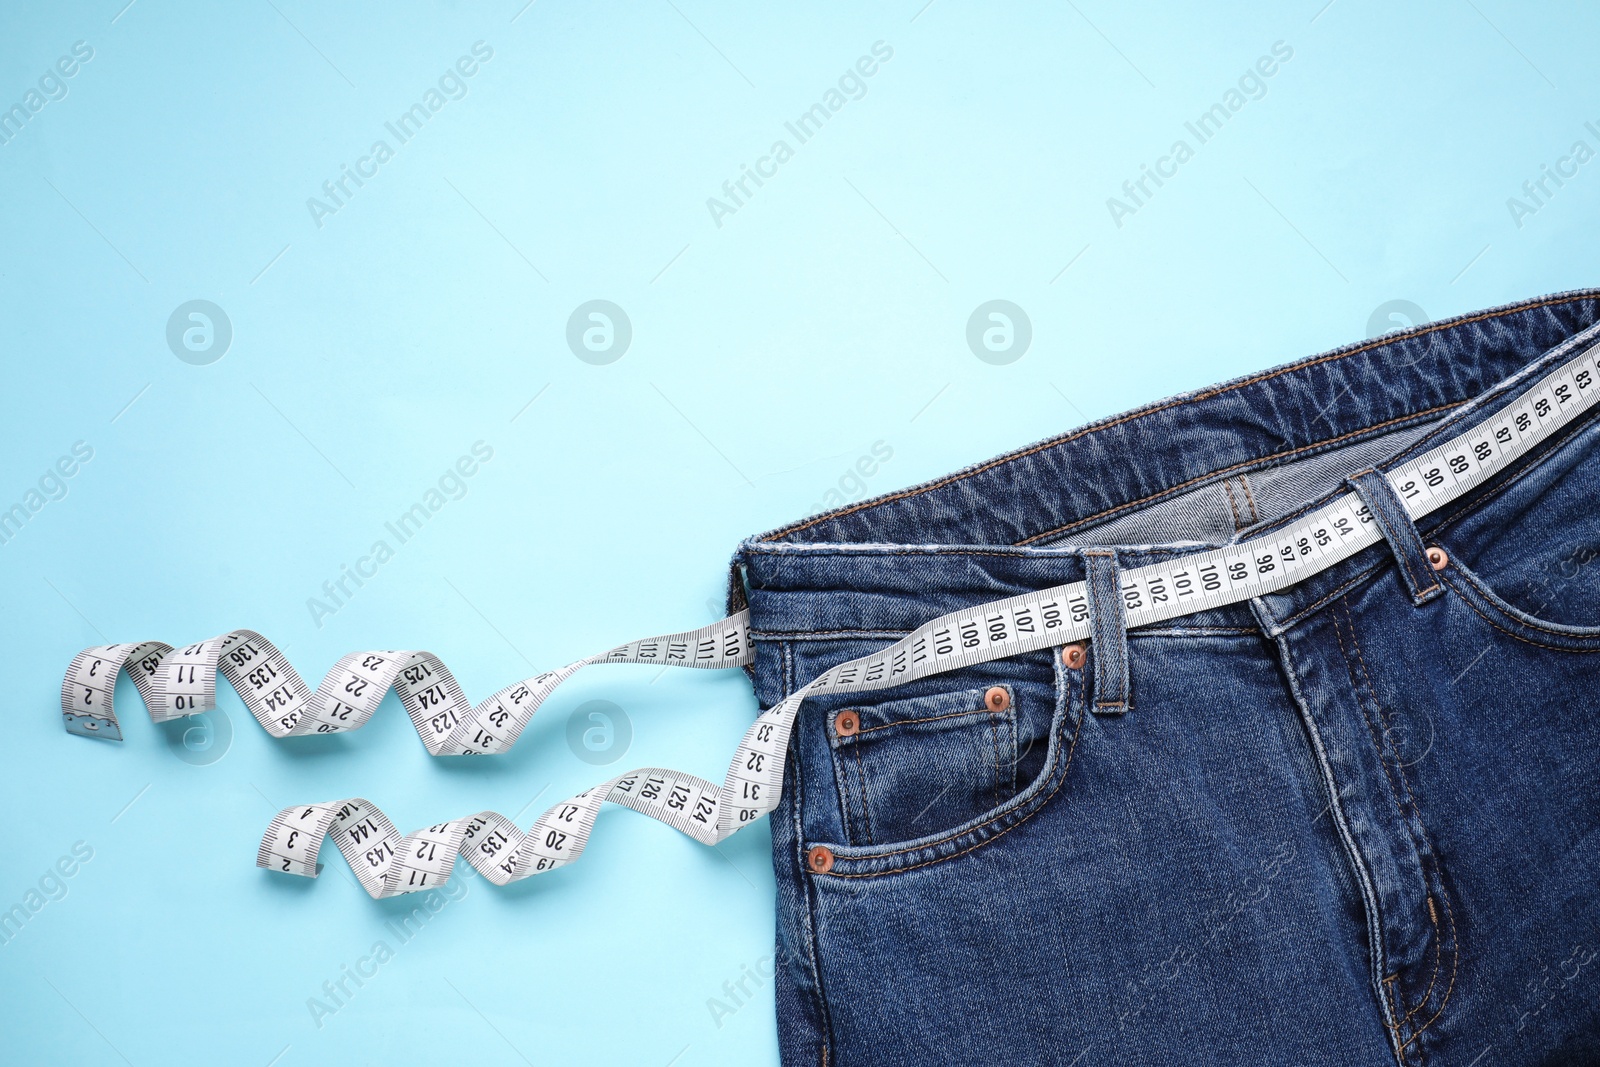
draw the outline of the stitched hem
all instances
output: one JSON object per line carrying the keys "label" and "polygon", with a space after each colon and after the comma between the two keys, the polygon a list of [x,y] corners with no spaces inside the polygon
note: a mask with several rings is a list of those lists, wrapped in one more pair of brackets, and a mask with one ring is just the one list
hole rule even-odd
{"label": "stitched hem", "polygon": [[1222,484],[1227,496],[1233,518],[1235,533],[1245,528],[1249,523],[1243,522],[1231,484],[1231,480],[1224,480]]}
{"label": "stitched hem", "polygon": [[[1446,585],[1454,591],[1464,604],[1493,628],[1518,641],[1550,650],[1571,653],[1600,653],[1600,647],[1565,647],[1541,642],[1515,632],[1492,619],[1487,615],[1452,583],[1446,581]],[[1585,638],[1574,638],[1581,643]]]}
{"label": "stitched hem", "polygon": [[[860,878],[882,877],[928,866],[954,859],[994,842],[1030,819],[1045,807],[1066,782],[1084,719],[1080,718],[1075,729],[1055,786],[1028,811],[1009,826],[948,856],[934,857],[918,863],[876,872],[836,873],[820,877]],[[883,855],[888,856],[937,846],[943,841]],[[961,836],[974,832],[989,822],[964,832]]]}
{"label": "stitched hem", "polygon": [[1312,357],[1269,371],[1181,398],[1158,403],[1039,443],[974,467],[910,489],[888,494],[782,527],[758,538],[762,541],[776,541],[783,537],[844,516],[922,494],[965,480],[1009,463],[1110,428],[1189,404],[1205,401],[1254,384],[1315,366],[1344,359],[1401,341],[1509,315],[1596,299],[1600,292],[1581,291],[1527,302],[1428,324],[1370,341],[1347,350]]}
{"label": "stitched hem", "polygon": [[1351,438],[1360,437],[1407,422],[1423,421],[1440,413],[1461,406],[1469,401],[1459,401],[1412,413],[1293,449],[1261,456],[1187,480],[1136,500],[1127,502],[1041,533],[1032,535],[1016,544],[1024,547],[1041,540],[1066,533],[1131,508],[1135,508],[1213,480],[1220,476],[1231,476],[1234,472],[1260,466],[1277,466],[1287,459],[1326,450],[1333,446],[1349,443]]}
{"label": "stitched hem", "polygon": [[[1530,617],[1519,618],[1514,615],[1511,617],[1517,625],[1580,643],[1600,639],[1600,627],[1576,627],[1576,633],[1541,624]],[[1482,598],[1492,603],[1501,599],[1463,568],[1458,565],[1455,570],[1456,576],[1477,591]]]}
{"label": "stitched hem", "polygon": [[[1397,1044],[1396,1051],[1403,1063],[1406,1050],[1441,1017],[1452,996],[1459,970],[1460,948],[1452,907],[1443,885],[1442,869],[1436,852],[1426,834],[1418,804],[1402,769],[1390,768],[1383,755],[1382,743],[1367,707],[1368,698],[1384,719],[1358,639],[1349,603],[1346,599],[1343,603],[1345,621],[1361,670],[1361,683],[1357,682],[1352,665],[1340,639],[1339,643],[1355,692],[1356,699],[1373,737],[1375,753],[1389,780],[1391,798],[1418,855],[1433,933],[1434,963],[1428,986],[1409,1011],[1389,1026]],[[1438,979],[1445,943],[1432,899],[1435,886],[1445,907],[1450,929],[1449,942],[1452,961],[1449,981],[1433,1015],[1402,1039],[1401,1030],[1430,1003]],[[1395,789],[1397,779],[1407,798],[1403,806]],[[1398,1011],[1398,982],[1394,982],[1393,1008]],[[1416,828],[1415,833],[1405,817],[1407,808]],[[1340,630],[1336,616],[1333,621],[1336,639]],[[1392,730],[1392,724],[1385,719],[1385,727]]]}
{"label": "stitched hem", "polygon": [[[810,879],[801,874],[798,879],[798,887],[802,896],[801,925],[797,935],[803,939],[810,982],[809,996],[801,995],[811,1002],[817,1024],[815,1038],[821,1047],[824,1067],[827,1061],[832,1025],[821,968],[817,908],[815,888]],[[785,862],[794,864],[794,869],[804,872],[805,840],[803,817],[805,799],[799,747],[791,741],[792,758],[785,773],[794,850]],[[786,643],[782,648],[781,670],[783,692],[792,692],[796,685],[792,650]]]}
{"label": "stitched hem", "polygon": [[[991,720],[1001,718],[1001,714],[989,712],[985,706],[974,709],[950,713],[941,715],[899,720],[881,725],[858,730],[856,736],[864,735],[873,732],[911,724],[938,721],[951,718],[971,716],[987,712]],[[841,742],[837,747],[843,747],[847,742]]]}
{"label": "stitched hem", "polygon": [[[1421,818],[1408,783],[1401,772],[1391,766],[1386,758],[1384,741],[1393,725],[1385,719],[1385,730],[1381,735],[1368,708],[1369,702],[1377,707],[1382,717],[1382,707],[1378,703],[1358,640],[1349,603],[1347,599],[1342,603],[1345,627],[1350,630],[1351,644],[1361,668],[1361,679],[1356,679],[1354,667],[1344,643],[1336,616],[1333,629],[1349,674],[1357,704],[1368,727],[1375,754],[1385,773],[1392,802],[1409,838],[1414,836],[1407,822],[1407,809],[1420,826]],[[1433,947],[1434,963],[1428,986],[1415,1005],[1390,1026],[1396,1033],[1411,1020],[1427,1001],[1436,983],[1443,957],[1436,914],[1432,919],[1434,931]],[[1396,973],[1385,980],[1392,984],[1394,1010],[1400,1011]],[[1411,843],[1421,860],[1425,843],[1431,855],[1431,844],[1413,839]],[[1406,802],[1402,804],[1399,793],[1402,787],[1406,793]]]}
{"label": "stitched hem", "polygon": [[[835,870],[825,875],[810,875],[814,878],[878,878],[916,869],[956,858],[997,840],[1045,808],[1066,782],[1079,737],[1088,714],[1086,709],[1077,718],[1068,747],[1063,755],[1058,747],[1055,763],[1040,772],[1043,780],[1057,779],[1049,792],[1031,798],[976,825],[938,839],[864,857],[837,857],[836,862],[876,863],[891,857],[935,848],[977,833],[987,827],[1013,816],[1018,816],[1011,824],[950,855],[932,857],[919,863],[868,872],[845,873]],[[1057,657],[1058,714],[1071,716],[1074,687],[1082,688],[1081,676],[1075,677],[1061,668]],[[1052,741],[1057,740],[1053,724]]]}

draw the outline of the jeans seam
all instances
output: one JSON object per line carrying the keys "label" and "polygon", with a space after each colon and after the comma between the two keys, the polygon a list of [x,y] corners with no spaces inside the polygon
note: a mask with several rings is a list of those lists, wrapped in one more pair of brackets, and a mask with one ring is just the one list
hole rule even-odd
{"label": "jeans seam", "polygon": [[[1432,869],[1433,876],[1439,883],[1439,893],[1449,919],[1452,961],[1451,976],[1434,1015],[1400,1043],[1402,1052],[1441,1016],[1452,995],[1458,973],[1459,959],[1459,942],[1451,905],[1443,887],[1437,856],[1423,826],[1420,810],[1404,773],[1397,766],[1391,771],[1379,746],[1378,758],[1390,780],[1391,797],[1404,820],[1405,813],[1394,790],[1394,780],[1398,779],[1406,794],[1407,802],[1428,856],[1424,866]],[[1432,888],[1428,885],[1424,874],[1424,888],[1429,904],[1428,910],[1434,934],[1434,968],[1428,986],[1416,1003],[1394,1027],[1397,1040],[1401,1029],[1429,1002],[1436,984],[1443,953],[1443,939],[1435,910],[1432,906]],[[1358,639],[1347,598],[1343,603],[1346,622],[1350,629],[1352,642],[1360,665],[1366,693],[1383,716],[1383,709],[1377,699]],[[1376,745],[1380,745],[1375,727],[1365,705],[1360,689],[1355,695]],[[1346,667],[1350,670],[1349,658],[1346,654]],[[1336,621],[1334,631],[1338,637],[1338,629]],[[1419,862],[1423,858],[1419,848]],[[1411,836],[1409,825],[1406,832]]]}
{"label": "jeans seam", "polygon": [[1338,598],[1353,586],[1373,576],[1391,563],[1390,559],[1380,559],[1377,563],[1356,574],[1277,625],[1288,628]]}
{"label": "jeans seam", "polygon": [[[1519,625],[1558,637],[1580,640],[1586,639],[1576,634],[1566,633],[1548,626],[1541,625],[1530,618],[1517,620]],[[1482,583],[1476,580],[1464,570],[1458,568],[1456,574],[1464,582],[1469,585],[1487,599],[1503,599],[1494,594]],[[1460,595],[1459,591],[1452,587]]]}
{"label": "jeans seam", "polygon": [[[1366,697],[1370,697],[1388,729],[1393,727],[1377,699],[1358,639],[1348,601],[1344,600],[1345,623],[1351,631],[1351,646],[1355,651],[1361,669],[1362,683],[1358,683],[1351,670],[1351,679],[1356,691],[1357,704],[1361,708],[1380,762],[1389,780],[1391,800],[1404,820],[1407,806],[1420,826],[1421,817],[1409,785],[1397,763],[1392,769],[1384,756],[1385,746],[1366,706]],[[1431,920],[1434,931],[1434,963],[1429,985],[1417,1002],[1395,1025],[1397,1031],[1409,1021],[1427,1001],[1436,983],[1442,959],[1442,942],[1436,917]],[[1396,787],[1397,780],[1406,795],[1406,805],[1401,804]],[[1413,837],[1412,846],[1417,849],[1419,844]],[[1347,671],[1352,669],[1346,654]],[[1408,825],[1407,837],[1413,836]],[[1340,652],[1344,652],[1342,639]],[[1337,624],[1334,631],[1338,637]],[[1422,854],[1419,847],[1419,862]],[[1399,978],[1397,973],[1391,980]]]}
{"label": "jeans seam", "polygon": [[[1060,776],[1050,792],[1037,800],[1031,809],[1009,826],[951,855],[936,857],[914,864],[885,871],[850,873],[830,873],[829,877],[850,878],[872,878],[901,873],[954,859],[997,840],[1044,809],[1066,782],[1086,714],[1079,716],[1063,761],[1058,754],[1059,766],[1051,769],[1051,776]],[[965,836],[1006,817],[1004,813],[959,833],[939,840],[866,858],[873,861],[935,847],[959,837]]]}
{"label": "jeans seam", "polygon": [[1373,979],[1381,996],[1379,1005],[1385,1028],[1389,1029],[1393,1017],[1392,1005],[1383,993],[1382,980],[1387,958],[1383,944],[1379,901],[1374,879],[1367,861],[1352,835],[1328,752],[1310,705],[1304,694],[1294,665],[1295,659],[1284,636],[1280,632],[1273,640],[1279,653],[1285,679],[1309,741],[1328,800],[1327,811],[1331,812],[1337,836],[1355,876],[1355,881],[1366,915],[1366,927],[1372,954]]}
{"label": "jeans seam", "polygon": [[[1590,425],[1586,419],[1559,438],[1547,443],[1548,447],[1526,458],[1522,464],[1514,469],[1506,480],[1475,500],[1471,500],[1427,528],[1426,537],[1436,539],[1459,520],[1488,506],[1522,480],[1532,474],[1545,460],[1550,452],[1563,446]],[[1388,560],[1381,560],[1280,622],[1280,626],[1287,628],[1321,608],[1352,586],[1376,573],[1388,564]],[[1297,515],[1313,509],[1315,503],[1307,505],[1295,513],[1274,520],[1275,524],[1291,520]],[[1558,649],[1562,651],[1584,651],[1571,649]],[[1509,636],[1518,637],[1508,631]]]}
{"label": "jeans seam", "polygon": [[1124,423],[1183,406],[1193,404],[1287,374],[1358,355],[1387,345],[1428,335],[1432,333],[1535,310],[1596,299],[1596,294],[1592,292],[1534,301],[1418,327],[1395,336],[1386,336],[1348,350],[1311,357],[1275,370],[1263,372],[1238,382],[1216,387],[1182,399],[1163,403],[1058,437],[1013,454],[922,486],[852,505],[775,531],[764,538],[769,541],[869,508],[918,495],[973,477],[995,468]]}
{"label": "jeans seam", "polygon": [[1015,795],[1017,791],[1017,774],[1019,759],[1017,752],[1018,717],[1012,714],[1006,722],[1009,729],[1009,745],[1007,750],[1009,754],[1010,779],[1007,787],[1009,791],[1007,795]]}
{"label": "jeans seam", "polygon": [[[1211,480],[1259,465],[1281,463],[1284,459],[1315,451],[1403,422],[1419,419],[1460,406],[1469,401],[1458,401],[1411,413],[1293,449],[1268,454],[1200,475],[1156,492],[1028,537],[1014,544],[1025,546],[1042,539],[1065,533],[1082,526]],[[1282,518],[1273,521],[1283,522]]]}
{"label": "jeans seam", "polygon": [[997,808],[1002,802],[1001,795],[1001,777],[999,731],[999,722],[997,716],[991,715],[989,719],[991,730],[991,737],[994,761],[993,802]]}
{"label": "jeans seam", "polygon": [[1496,622],[1483,612],[1457,589],[1454,584],[1446,581],[1446,585],[1459,597],[1466,606],[1493,628],[1518,641],[1550,650],[1568,653],[1600,653],[1600,647],[1580,648],[1570,648],[1544,643],[1516,633]]}
{"label": "jeans seam", "polygon": [[1245,528],[1246,524],[1242,520],[1231,484],[1231,480],[1225,479],[1222,484],[1227,496],[1233,518],[1233,522],[1235,533]]}
{"label": "jeans seam", "polygon": [[851,801],[851,777],[846,762],[841,760],[831,760],[836,788],[839,794],[841,819],[846,840],[853,840],[856,836],[856,826],[857,820]]}
{"label": "jeans seam", "polygon": [[1251,526],[1260,521],[1260,515],[1258,507],[1253,496],[1253,492],[1248,481],[1247,473],[1240,473],[1239,480],[1246,496],[1247,501],[1250,507],[1252,519]]}
{"label": "jeans seam", "polygon": [[866,792],[866,778],[863,759],[860,745],[852,746],[856,758],[857,778],[857,785],[861,803],[862,820],[864,824],[866,843],[870,845],[874,843]]}
{"label": "jeans seam", "polygon": [[[940,715],[898,720],[877,726],[858,729],[857,736],[877,731],[905,725],[938,721],[951,718],[975,715],[984,712],[984,707],[970,710],[958,711]],[[990,717],[994,717],[992,712]]]}
{"label": "jeans seam", "polygon": [[[821,1024],[818,1040],[822,1053],[822,1064],[826,1066],[831,1032],[831,1018],[826,1000],[820,962],[814,885],[802,875],[798,881],[804,902],[804,928],[801,933],[808,957],[815,1009]],[[803,870],[804,857],[803,776],[800,766],[799,748],[792,735],[788,745],[794,746],[795,756],[787,773],[792,783],[790,803],[796,852],[793,861],[798,869]],[[791,692],[795,685],[792,646],[786,642],[780,645],[782,662],[783,692]]]}
{"label": "jeans seam", "polygon": [[[1343,639],[1342,626],[1339,616],[1336,612],[1332,617],[1332,628],[1349,676],[1356,703],[1366,724],[1379,762],[1384,771],[1387,791],[1396,810],[1404,817],[1403,809],[1398,798],[1398,788],[1392,772],[1384,758],[1377,733],[1365,704],[1359,680],[1355,676],[1353,661]],[[1386,1024],[1398,1043],[1400,1029],[1411,1016],[1399,1017],[1400,1007],[1398,998],[1392,987],[1399,975],[1397,971],[1384,977],[1382,984],[1390,994],[1394,1019]],[[1347,623],[1349,611],[1348,601],[1343,601],[1343,605]],[[1380,919],[1379,928],[1381,934],[1382,924]],[[1389,954],[1385,948],[1385,958]]]}

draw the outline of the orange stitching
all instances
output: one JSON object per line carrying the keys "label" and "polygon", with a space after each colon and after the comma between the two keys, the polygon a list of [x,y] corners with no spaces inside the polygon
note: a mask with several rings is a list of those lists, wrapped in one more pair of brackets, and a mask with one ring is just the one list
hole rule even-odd
{"label": "orange stitching", "polygon": [[1242,521],[1235,497],[1231,485],[1231,481],[1225,479],[1222,483],[1227,495],[1234,521],[1234,528],[1236,533],[1241,530],[1246,526]]}
{"label": "orange stitching", "polygon": [[[1380,762],[1389,780],[1392,799],[1399,813],[1405,819],[1405,811],[1400,804],[1395,786],[1397,774],[1400,784],[1405,790],[1412,813],[1420,821],[1420,814],[1404,776],[1391,768],[1383,758],[1381,741],[1361,693],[1362,686],[1356,681],[1340,636],[1338,623],[1335,617],[1334,629],[1347,665],[1356,694],[1356,700],[1367,723]],[[1442,957],[1442,947],[1438,935],[1437,922],[1434,921],[1435,935],[1434,943],[1435,961],[1429,985],[1417,1005],[1395,1024],[1396,1031],[1412,1018],[1427,1002],[1436,981]],[[1369,694],[1382,715],[1382,705],[1377,700],[1358,640],[1347,600],[1344,604],[1346,624],[1351,629],[1352,645],[1356,651],[1365,684],[1365,691]],[[1398,979],[1399,975],[1397,971],[1393,978]]]}
{"label": "orange stitching", "polygon": [[865,777],[864,764],[860,746],[852,746],[855,751],[857,768],[858,790],[861,799],[862,813],[867,843],[872,845],[874,836],[870,821],[870,816],[865,789]]}
{"label": "orange stitching", "polygon": [[[1036,799],[1030,810],[1011,825],[989,837],[949,856],[938,857],[905,867],[897,867],[884,871],[856,873],[852,874],[830,872],[831,877],[852,878],[878,877],[911,870],[959,857],[998,839],[1026,821],[1043,809],[1064,784],[1068,777],[1076,746],[1085,717],[1080,715],[1069,745],[1064,764],[1059,769],[1059,779],[1048,795]],[[935,847],[957,838],[969,835],[1013,813],[1004,812],[970,829],[924,845],[915,846],[859,859],[865,862]],[[1057,773],[1053,768],[1051,774]]]}
{"label": "orange stitching", "polygon": [[[1430,891],[1427,898],[1434,931],[1435,962],[1429,986],[1417,1003],[1400,1022],[1402,1026],[1426,1005],[1436,984],[1443,946]],[[1459,959],[1459,947],[1452,915],[1451,932],[1452,954],[1452,974],[1450,983],[1434,1016],[1401,1045],[1402,1050],[1443,1013],[1452,992]],[[1358,639],[1347,600],[1344,604],[1346,621],[1350,628],[1353,646],[1356,650],[1366,687],[1381,715],[1385,715],[1383,706],[1377,699]],[[1395,772],[1405,790],[1408,802],[1424,842],[1428,847],[1430,857],[1437,856],[1423,826],[1420,810],[1404,773],[1397,768]],[[1448,896],[1444,891],[1440,868],[1436,858],[1429,858],[1428,863],[1440,885],[1440,894],[1449,910]],[[1369,731],[1373,726],[1368,715]],[[1357,703],[1362,704],[1358,693]]]}
{"label": "orange stitching", "polygon": [[[1330,621],[1351,681],[1358,709],[1362,711],[1378,759],[1387,779],[1392,802],[1404,822],[1405,812],[1399,801],[1399,792],[1394,773],[1383,756],[1383,747],[1362,694],[1362,686],[1355,676],[1349,653],[1344,644],[1338,615],[1334,615]],[[1436,936],[1434,944],[1435,952],[1434,974],[1429,987],[1429,993],[1438,971],[1440,946]],[[1389,1027],[1398,1034],[1398,1029],[1416,1013],[1415,1009]],[[1347,600],[1344,605],[1347,622],[1352,632],[1352,643],[1356,641],[1353,623],[1349,621],[1349,606]],[[1362,668],[1369,691],[1372,685],[1363,663]],[[1398,979],[1397,971],[1388,981]],[[1399,1011],[1397,998],[1393,1011]],[[1427,994],[1423,995],[1421,1003],[1425,1003]]]}
{"label": "orange stitching", "polygon": [[[1511,617],[1517,624],[1559,637],[1580,641],[1591,640],[1600,637],[1600,628],[1581,627],[1578,629],[1595,629],[1596,633],[1592,635],[1576,634],[1552,628],[1530,620],[1524,620],[1512,615]],[[1492,602],[1500,599],[1481,583],[1475,580],[1463,569],[1458,566],[1455,573],[1463,580],[1472,586],[1486,599]]]}
{"label": "orange stitching", "polygon": [[1287,628],[1319,609],[1354,585],[1378,572],[1390,563],[1387,559],[1381,559],[1378,563],[1357,574],[1287,619],[1280,622],[1281,626]]}
{"label": "orange stitching", "polygon": [[[876,731],[909,724],[937,721],[950,718],[974,715],[984,712],[986,708],[954,712],[941,715],[899,720],[872,727],[858,730],[857,736]],[[990,713],[992,717],[995,713]]]}
{"label": "orange stitching", "polygon": [[[1513,632],[1497,623],[1482,612],[1451,583],[1446,579],[1445,584],[1460,596],[1465,605],[1492,627],[1504,633],[1512,639],[1550,650],[1572,653],[1593,653],[1600,652],[1600,647],[1592,648],[1567,648],[1536,641]],[[1576,640],[1587,640],[1583,638],[1572,638]]]}
{"label": "orange stitching", "polygon": [[[1391,1019],[1398,1018],[1400,1010],[1395,989],[1395,984],[1400,976],[1397,972],[1383,978],[1381,984],[1381,992],[1384,998]],[[1393,1041],[1400,1042],[1400,1023],[1393,1021],[1385,1020],[1385,1026],[1393,1036]],[[1406,1062],[1402,1051],[1398,1057],[1402,1065]]]}
{"label": "orange stitching", "polygon": [[1049,440],[1032,447],[922,486],[862,502],[775,531],[764,540],[772,541],[783,535],[797,532],[826,521],[936,489],[975,476],[995,467],[1120,424],[1187,404],[1196,403],[1279,376],[1363,353],[1390,344],[1423,336],[1437,331],[1542,308],[1593,300],[1600,294],[1591,291],[1562,299],[1537,300],[1503,309],[1416,327],[1397,335],[1389,335],[1347,351],[1314,357],[1228,385],[1124,415],[1110,421]]}
{"label": "orange stitching", "polygon": [[[1347,627],[1351,630],[1352,645],[1355,649],[1365,684],[1365,688],[1388,728],[1393,726],[1381,702],[1379,702],[1363,654],[1347,600],[1344,604]],[[1434,973],[1427,990],[1423,995],[1417,1007],[1412,1009],[1401,1023],[1408,1021],[1427,1000],[1431,993],[1436,981],[1442,946],[1439,941],[1437,919],[1433,912],[1432,895],[1428,893],[1427,898],[1435,932],[1435,960]],[[1409,781],[1400,769],[1397,760],[1393,774],[1397,777],[1405,791],[1409,807],[1420,828],[1421,820],[1420,810],[1409,786]],[[1425,830],[1421,830],[1424,841],[1432,853],[1432,845],[1427,839]],[[1429,863],[1435,867],[1435,876],[1438,877],[1437,863],[1430,859]],[[1369,732],[1374,727],[1368,715]],[[1358,693],[1358,705],[1361,699]],[[1382,757],[1380,752],[1380,762],[1382,762]],[[1375,737],[1375,743],[1379,740]]]}
{"label": "orange stitching", "polygon": [[994,793],[994,804],[997,806],[1002,803],[1001,788],[1001,776],[998,716],[991,715],[990,720],[993,751],[995,766]]}
{"label": "orange stitching", "polygon": [[1252,525],[1256,522],[1260,522],[1260,513],[1247,478],[1246,474],[1240,474],[1239,480],[1244,490],[1247,500],[1250,505],[1252,516]]}
{"label": "orange stitching", "polygon": [[[1286,458],[1317,450],[1402,422],[1417,420],[1467,402],[1459,401],[1412,413],[1293,449],[1261,456],[1195,477],[1143,497],[1029,537],[1015,544],[1022,546],[1050,537],[1189,487],[1241,469],[1267,463],[1277,463]],[[1281,518],[1275,522],[1285,521]]]}
{"label": "orange stitching", "polygon": [[1459,946],[1457,938],[1457,929],[1448,895],[1443,892],[1441,886],[1441,898],[1444,904],[1451,933],[1452,949],[1452,970],[1450,980],[1441,1000],[1439,1008],[1434,1015],[1416,1029],[1412,1036],[1404,1041],[1400,1047],[1401,1053],[1436,1021],[1440,1018],[1452,994],[1457,977],[1459,960]]}

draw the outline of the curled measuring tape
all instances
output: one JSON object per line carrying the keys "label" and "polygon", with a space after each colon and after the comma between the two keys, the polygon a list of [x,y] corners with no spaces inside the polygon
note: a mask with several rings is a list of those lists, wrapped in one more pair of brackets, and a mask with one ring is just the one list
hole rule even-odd
{"label": "curled measuring tape", "polygon": [[[647,814],[710,846],[777,807],[789,740],[802,701],[819,692],[854,693],[885,689],[929,676],[1089,637],[1087,589],[1081,581],[988,603],[935,618],[886,648],[829,669],[760,715],[742,738],[721,785],[667,768],[628,771],[550,808],[525,833],[503,815],[487,811],[401,835],[377,807],[360,798],[286,808],[274,817],[258,850],[258,866],[315,878],[320,844],[330,836],[370,895],[383,898],[432,888],[447,880],[459,854],[492,882],[501,885],[566,865],[581,855],[601,807],[609,801]],[[509,749],[547,695],[576,670],[598,662],[645,663],[708,668],[746,666],[754,655],[746,610],[699,630],[639,640],[509,686],[472,708],[438,657],[422,652],[356,652],[340,660],[313,694],[270,641],[243,629],[178,650],[159,642],[94,647],[75,656],[62,686],[62,709],[69,732],[121,739],[110,701],[117,671],[128,669],[154,721],[162,721],[214,707],[217,670],[226,676],[264,727],[276,737],[354,730],[371,717],[386,690],[394,688],[431,754],[491,754]],[[1357,494],[1348,492],[1280,531],[1121,573],[1129,629],[1279,591],[1382,540],[1377,523]],[[1597,344],[1546,376],[1493,418],[1385,474],[1414,520],[1469,492],[1600,401],[1600,348]]]}
{"label": "curled measuring tape", "polygon": [[645,663],[707,668],[739,667],[752,661],[747,611],[698,630],[638,640],[505,687],[474,708],[440,658],[426,651],[371,651],[350,653],[339,660],[313,692],[277,647],[255,631],[238,630],[178,649],[158,641],[92,647],[79,653],[70,664],[62,687],[62,708],[69,733],[122,740],[112,702],[117,671],[126,668],[155,723],[214,709],[218,671],[226,677],[260,725],[276,738],[345,732],[365,725],[392,687],[432,755],[483,755],[509,750],[547,695],[579,669],[597,663]]}

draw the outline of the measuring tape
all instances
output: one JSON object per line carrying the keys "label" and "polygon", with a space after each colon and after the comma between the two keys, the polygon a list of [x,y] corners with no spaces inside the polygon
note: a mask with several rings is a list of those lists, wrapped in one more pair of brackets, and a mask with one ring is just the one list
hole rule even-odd
{"label": "measuring tape", "polygon": [[[486,811],[401,835],[378,807],[360,798],[286,808],[273,818],[258,851],[257,866],[315,878],[320,845],[331,836],[370,896],[381,898],[434,888],[448,879],[458,854],[498,885],[571,864],[581,853],[605,802],[631,807],[711,846],[774,809],[779,801],[789,738],[802,702],[812,694],[874,692],[929,676],[1090,637],[1086,583],[1076,582],[988,603],[935,618],[881,651],[834,666],[759,716],[741,740],[721,785],[671,769],[643,767],[615,777],[546,810],[526,833],[498,812]],[[279,650],[259,634],[243,629],[179,649],[156,641],[89,648],[75,656],[62,685],[62,710],[68,732],[121,740],[111,702],[117,673],[126,668],[155,722],[212,709],[219,669],[273,737],[342,732],[362,726],[392,687],[431,754],[484,755],[508,750],[550,692],[579,669],[597,663],[640,663],[701,668],[745,667],[754,659],[749,613],[744,611],[700,629],[638,640],[506,687],[473,708],[442,661],[427,651],[358,652],[342,657],[313,693]],[[1279,591],[1382,540],[1375,520],[1356,494],[1348,492],[1280,532],[1121,573],[1127,627],[1135,628]],[[1415,520],[1475,488],[1600,401],[1600,344],[1546,376],[1501,414],[1385,475]]]}

